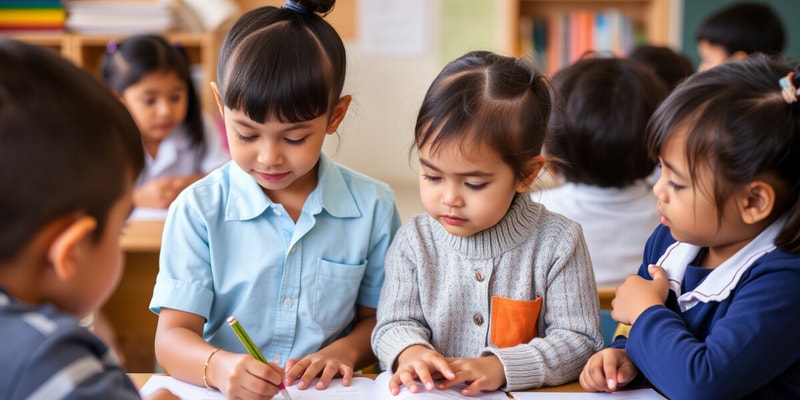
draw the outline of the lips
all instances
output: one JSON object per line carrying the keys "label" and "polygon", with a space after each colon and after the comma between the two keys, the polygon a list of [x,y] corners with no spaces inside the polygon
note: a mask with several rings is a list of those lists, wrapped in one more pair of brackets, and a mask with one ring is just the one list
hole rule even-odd
{"label": "lips", "polygon": [[463,225],[466,221],[466,219],[460,218],[455,216],[445,215],[441,217],[443,221],[449,225],[458,226]]}
{"label": "lips", "polygon": [[286,177],[289,173],[290,172],[278,173],[268,173],[256,172],[260,177],[266,181],[268,181],[272,182],[279,181]]}

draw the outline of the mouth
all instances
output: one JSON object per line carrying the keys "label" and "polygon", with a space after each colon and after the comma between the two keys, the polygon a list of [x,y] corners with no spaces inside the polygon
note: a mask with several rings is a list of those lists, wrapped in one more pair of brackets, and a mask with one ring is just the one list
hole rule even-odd
{"label": "mouth", "polygon": [[448,215],[444,215],[440,218],[449,225],[455,226],[459,226],[465,223],[468,220],[454,216]]}
{"label": "mouth", "polygon": [[667,226],[669,225],[669,221],[663,214],[659,213],[660,221],[661,224]]}
{"label": "mouth", "polygon": [[282,180],[284,178],[289,175],[289,172],[277,173],[264,173],[256,171],[255,173],[260,177],[266,181],[273,182]]}

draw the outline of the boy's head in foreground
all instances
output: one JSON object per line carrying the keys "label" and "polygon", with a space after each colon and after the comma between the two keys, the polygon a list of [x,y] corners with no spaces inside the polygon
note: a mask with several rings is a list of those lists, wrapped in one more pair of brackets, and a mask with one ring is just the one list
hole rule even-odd
{"label": "boy's head in foreground", "polygon": [[132,185],[144,162],[141,141],[137,127],[125,108],[102,83],[51,50],[0,37],[0,185],[4,192],[0,199],[0,286],[16,299],[29,305],[51,304],[61,311],[76,317],[83,317],[96,309],[109,297],[121,277],[122,265],[119,243],[120,231],[132,208]]}

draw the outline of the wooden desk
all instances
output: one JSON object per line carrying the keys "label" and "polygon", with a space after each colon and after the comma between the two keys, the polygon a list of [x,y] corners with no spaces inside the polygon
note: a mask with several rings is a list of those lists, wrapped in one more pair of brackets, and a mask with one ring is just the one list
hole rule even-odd
{"label": "wooden desk", "polygon": [[[529,390],[532,392],[584,392],[577,380],[566,384],[553,387],[547,387]],[[129,373],[128,375],[139,390],[153,374],[149,373]],[[374,374],[361,375],[373,378],[377,375]]]}
{"label": "wooden desk", "polygon": [[133,372],[153,372],[155,367],[154,340],[157,318],[148,308],[158,269],[159,255],[164,221],[130,221],[123,230],[120,242],[125,255],[125,271],[120,283],[116,290],[102,308],[104,315],[114,329],[121,351],[124,355],[126,370]]}

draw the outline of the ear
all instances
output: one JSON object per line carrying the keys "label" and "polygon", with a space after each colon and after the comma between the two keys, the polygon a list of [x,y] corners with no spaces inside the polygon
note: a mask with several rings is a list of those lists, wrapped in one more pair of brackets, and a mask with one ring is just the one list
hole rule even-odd
{"label": "ear", "polygon": [[544,165],[544,157],[540,155],[531,159],[526,163],[523,171],[524,177],[520,179],[516,186],[516,193],[524,193],[529,191]]}
{"label": "ear", "polygon": [[748,55],[746,52],[739,50],[741,51],[737,51],[730,56],[729,59],[730,60],[740,60],[745,59],[749,56]]}
{"label": "ear", "polygon": [[350,104],[352,98],[349,94],[341,98],[337,103],[334,108],[327,128],[326,133],[330,134],[335,133],[338,127],[345,117]]}
{"label": "ear", "polygon": [[747,184],[740,194],[737,200],[738,210],[743,221],[748,224],[755,224],[769,217],[775,206],[776,196],[776,192],[773,186],[766,182],[762,181],[754,181]]}
{"label": "ear", "polygon": [[48,259],[53,266],[56,276],[63,280],[69,280],[74,276],[81,256],[82,244],[88,243],[97,226],[97,221],[92,217],[84,215],[72,222],[61,231],[52,242],[48,250]]}
{"label": "ear", "polygon": [[210,84],[216,103],[217,103],[220,114],[220,116],[224,117],[224,108],[218,88],[216,82],[210,82]]}

